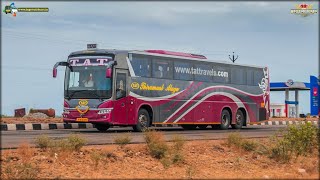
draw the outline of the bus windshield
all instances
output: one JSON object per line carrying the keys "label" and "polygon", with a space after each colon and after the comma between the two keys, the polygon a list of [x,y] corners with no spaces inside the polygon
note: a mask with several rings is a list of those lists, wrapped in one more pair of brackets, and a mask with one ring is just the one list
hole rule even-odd
{"label": "bus windshield", "polygon": [[107,66],[73,66],[72,72],[70,68],[66,68],[65,85],[65,98],[77,98],[100,99],[107,99],[111,97],[112,93],[112,83],[110,78],[106,78],[106,70]]}

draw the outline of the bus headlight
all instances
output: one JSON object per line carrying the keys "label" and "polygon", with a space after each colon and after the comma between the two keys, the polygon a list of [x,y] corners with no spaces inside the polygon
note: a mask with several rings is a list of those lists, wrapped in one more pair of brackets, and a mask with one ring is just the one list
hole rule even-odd
{"label": "bus headlight", "polygon": [[63,114],[69,114],[71,112],[69,110],[65,109],[63,110]]}
{"label": "bus headlight", "polygon": [[111,113],[111,112],[113,108],[106,108],[108,109],[103,109],[99,110],[98,114],[106,114]]}

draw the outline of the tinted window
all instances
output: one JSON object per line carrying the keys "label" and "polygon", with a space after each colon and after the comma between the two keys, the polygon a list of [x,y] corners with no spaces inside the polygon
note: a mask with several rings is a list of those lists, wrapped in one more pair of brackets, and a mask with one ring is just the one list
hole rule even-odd
{"label": "tinted window", "polygon": [[234,67],[232,68],[231,77],[231,83],[236,84],[246,84],[246,73],[244,69],[240,67]]}
{"label": "tinted window", "polygon": [[174,78],[180,80],[193,80],[193,76],[191,71],[192,67],[192,64],[191,63],[183,62],[174,62]]}
{"label": "tinted window", "polygon": [[228,67],[224,66],[219,66],[215,65],[213,66],[214,72],[213,82],[224,83],[229,83],[230,71]]}
{"label": "tinted window", "polygon": [[119,99],[126,96],[126,74],[124,73],[117,73],[116,86],[116,99]]}
{"label": "tinted window", "polygon": [[254,71],[250,69],[248,69],[246,75],[247,73],[247,85],[254,85],[254,80],[253,82],[254,78],[254,72],[253,74]]}
{"label": "tinted window", "polygon": [[164,60],[154,59],[153,62],[152,76],[156,78],[161,78],[172,79],[173,77],[173,73],[172,62]]}
{"label": "tinted window", "polygon": [[132,66],[136,76],[146,77],[150,77],[151,75],[151,60],[147,58],[133,57],[132,62],[131,60]]}
{"label": "tinted window", "polygon": [[214,71],[213,71],[211,66],[207,64],[195,64],[195,68],[196,74],[194,75],[194,79],[197,81],[211,81],[212,79],[213,74],[214,76]]}
{"label": "tinted window", "polygon": [[262,78],[264,77],[262,69],[260,70],[256,70],[254,73],[254,85],[256,86],[260,83],[261,83]]}

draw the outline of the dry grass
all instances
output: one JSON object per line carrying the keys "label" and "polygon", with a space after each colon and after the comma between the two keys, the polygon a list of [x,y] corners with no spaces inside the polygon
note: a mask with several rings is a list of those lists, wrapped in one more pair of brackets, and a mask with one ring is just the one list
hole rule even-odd
{"label": "dry grass", "polygon": [[131,134],[127,133],[123,133],[125,134],[122,134],[115,136],[114,141],[115,144],[117,144],[122,148],[126,145],[130,143],[132,139]]}
{"label": "dry grass", "polygon": [[[1,176],[5,179],[32,179],[37,178],[37,175],[39,171],[39,168],[34,164],[30,162],[34,156],[35,155],[35,149],[30,147],[30,145],[26,143],[22,143],[19,147],[18,146],[17,153],[18,158],[16,159],[21,161],[17,164],[8,164],[8,165],[1,168],[4,168],[4,172]],[[9,162],[12,159],[8,159]]]}
{"label": "dry grass", "polygon": [[[264,155],[260,155],[253,151],[237,151],[234,146],[230,147],[222,145],[223,140],[214,140],[206,141],[186,141],[180,150],[183,157],[183,163],[177,164],[173,163],[174,157],[172,153],[175,146],[175,142],[166,142],[169,148],[167,156],[161,159],[157,159],[150,156],[147,145],[143,144],[127,144],[124,149],[119,149],[119,145],[95,146],[87,146],[77,151],[65,153],[67,158],[56,159],[49,156],[50,152],[42,150],[38,148],[33,148],[35,151],[27,163],[22,164],[22,160],[20,156],[27,154],[28,150],[2,150],[1,165],[1,179],[24,178],[35,178],[88,179],[92,178],[99,179],[143,179],[147,178],[156,179],[181,179],[185,178],[194,179],[211,179],[215,178],[222,179],[230,178],[235,179],[243,177],[251,179],[262,179],[266,173],[270,179],[317,178],[319,174],[318,168],[319,161],[317,151],[313,151],[314,154],[306,157],[300,156],[296,161],[292,161],[288,164],[282,164]],[[298,168],[302,168],[307,171],[303,176],[297,172]],[[264,143],[269,139],[259,139],[259,142]],[[63,154],[58,154],[59,157]]]}
{"label": "dry grass", "polygon": [[148,149],[152,157],[159,159],[163,158],[167,155],[169,148],[166,142],[165,142],[163,134],[160,132],[152,130],[149,130],[144,132],[144,137],[147,144]]}

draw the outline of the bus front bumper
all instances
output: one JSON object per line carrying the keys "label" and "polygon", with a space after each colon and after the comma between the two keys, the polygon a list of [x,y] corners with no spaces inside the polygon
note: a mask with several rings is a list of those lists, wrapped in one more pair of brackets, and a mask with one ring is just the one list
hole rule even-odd
{"label": "bus front bumper", "polygon": [[77,110],[72,110],[64,111],[62,115],[63,117],[63,121],[67,123],[111,123],[112,119],[112,109],[110,108],[103,108],[105,109],[90,110],[84,114],[81,115]]}

